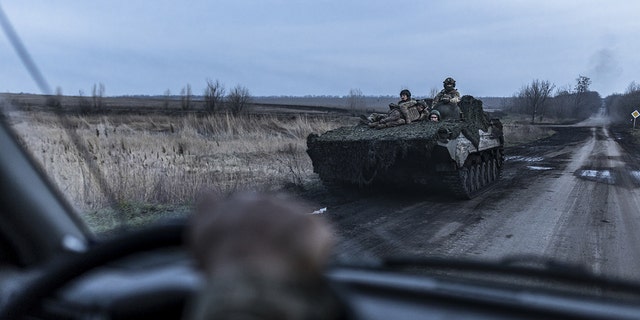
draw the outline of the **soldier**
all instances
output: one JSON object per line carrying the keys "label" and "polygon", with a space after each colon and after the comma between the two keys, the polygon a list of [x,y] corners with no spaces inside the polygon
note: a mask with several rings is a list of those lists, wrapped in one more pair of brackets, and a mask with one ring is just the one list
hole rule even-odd
{"label": "soldier", "polygon": [[433,110],[429,112],[429,120],[433,122],[439,122],[440,120],[440,114],[438,110]]}
{"label": "soldier", "polygon": [[224,199],[211,195],[198,203],[188,234],[189,243],[197,263],[207,282],[188,311],[186,319],[195,320],[210,319],[342,319],[344,310],[323,277],[323,271],[327,263],[334,243],[333,232],[329,225],[318,216],[310,214],[311,210],[305,205],[286,198],[250,193],[243,193]]}
{"label": "soldier", "polygon": [[404,124],[408,124],[412,122],[420,119],[421,114],[423,107],[415,100],[411,98],[411,91],[405,89],[400,92],[400,100],[397,104],[393,103],[389,104],[390,111],[386,114],[374,113],[367,117],[367,120],[369,127],[379,129],[396,126]]}
{"label": "soldier", "polygon": [[441,119],[460,119],[461,113],[458,103],[460,100],[460,94],[455,87],[456,83],[454,79],[448,76],[443,82],[444,87],[436,96],[433,101],[431,109],[437,109],[441,114]]}

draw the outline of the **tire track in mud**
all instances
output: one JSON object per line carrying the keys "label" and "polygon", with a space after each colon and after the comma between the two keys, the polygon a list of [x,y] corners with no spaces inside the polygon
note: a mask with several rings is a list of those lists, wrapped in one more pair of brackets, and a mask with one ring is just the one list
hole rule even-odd
{"label": "tire track in mud", "polygon": [[[583,156],[573,160],[564,167],[542,172],[526,180],[518,179],[519,183],[525,182],[525,187],[514,191],[501,200],[499,207],[484,213],[488,218],[480,225],[468,230],[465,237],[446,245],[451,248],[449,255],[462,256],[468,255],[490,259],[496,259],[512,255],[525,255],[542,256],[551,241],[551,237],[556,231],[557,225],[563,223],[563,213],[580,204],[578,200],[581,193],[573,187],[573,171],[578,168],[594,144],[592,140],[581,145],[579,153]],[[537,159],[543,160],[567,152],[565,147],[557,151],[538,153]],[[529,170],[536,172],[526,165],[518,170],[518,174],[527,175]],[[553,170],[559,171],[552,178],[548,173]]]}
{"label": "tire track in mud", "polygon": [[[337,227],[340,240],[338,247],[338,251],[341,258],[351,258],[355,257],[369,259],[377,257],[425,255],[426,251],[432,250],[433,246],[429,246],[429,238],[438,237],[436,225],[445,225],[443,212],[452,214],[448,204],[438,204],[432,200],[422,201],[415,196],[409,196],[400,200],[396,199],[392,200],[383,197],[367,198],[339,206],[328,208],[328,217]],[[461,225],[465,225],[469,223],[463,221],[454,223]]]}
{"label": "tire track in mud", "polygon": [[[557,233],[558,244],[563,244],[549,254],[562,257],[590,267],[595,272],[627,278],[640,279],[640,235],[636,232],[640,226],[640,193],[637,180],[632,173],[637,171],[636,162],[620,148],[606,129],[602,129],[597,138],[598,147],[582,168],[576,172],[576,177],[592,187],[591,196],[584,199],[587,204],[584,211],[570,212],[572,224]],[[599,174],[587,174],[594,172]]]}

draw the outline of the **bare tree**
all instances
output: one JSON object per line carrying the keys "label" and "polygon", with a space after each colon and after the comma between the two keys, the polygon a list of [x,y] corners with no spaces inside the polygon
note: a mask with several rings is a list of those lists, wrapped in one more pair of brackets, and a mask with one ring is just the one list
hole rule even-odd
{"label": "bare tree", "polygon": [[225,89],[223,85],[217,80],[213,81],[208,79],[207,82],[207,87],[205,88],[204,95],[205,108],[208,112],[212,113],[216,111],[220,107],[224,101]]}
{"label": "bare tree", "polygon": [[186,87],[182,88],[181,93],[181,106],[183,110],[188,110],[191,108],[192,96],[192,90],[190,84],[187,84]]}
{"label": "bare tree", "polygon": [[439,93],[441,89],[440,89],[436,87],[432,87],[429,91],[429,93],[428,97],[433,98],[435,98],[438,93]]}
{"label": "bare tree", "polygon": [[576,78],[575,95],[576,94],[575,98],[575,102],[576,110],[583,102],[586,94],[589,90],[589,87],[591,83],[591,79],[590,78],[585,76],[579,75],[579,76],[580,77]]}
{"label": "bare tree", "polygon": [[163,106],[165,109],[169,109],[171,97],[171,93],[170,89],[167,89],[164,93],[164,97]]}
{"label": "bare tree", "polygon": [[532,118],[531,123],[534,124],[536,115],[540,112],[540,119],[542,120],[544,113],[544,107],[547,100],[551,95],[551,93],[556,86],[546,80],[542,81],[537,79],[532,81],[532,83],[523,87],[518,94],[519,101],[524,104],[525,108],[531,112]]}
{"label": "bare tree", "polygon": [[244,111],[251,100],[251,97],[248,89],[240,85],[235,86],[229,93],[227,97],[227,102],[232,114],[236,115]]}
{"label": "bare tree", "polygon": [[352,89],[349,91],[349,95],[347,97],[347,105],[348,109],[352,111],[365,109],[366,108],[366,104],[364,96],[361,90],[356,88],[357,89]]}
{"label": "bare tree", "polygon": [[46,105],[49,107],[60,109],[62,106],[62,91],[61,87],[57,87],[56,90],[56,94],[54,95],[48,96],[46,100]]}
{"label": "bare tree", "polygon": [[622,123],[629,123],[628,121],[634,119],[630,116],[632,112],[639,109],[640,103],[640,85],[633,80],[627,87],[624,94],[615,94],[608,96],[605,100],[609,114],[613,120]]}
{"label": "bare tree", "polygon": [[80,89],[78,93],[78,107],[81,113],[83,114],[87,114],[90,112],[91,108],[91,102],[84,95],[84,91]]}
{"label": "bare tree", "polygon": [[640,91],[640,84],[636,83],[637,82],[633,81],[627,86],[625,93],[626,94],[631,94]]}
{"label": "bare tree", "polygon": [[572,112],[575,108],[575,94],[572,92],[570,87],[564,86],[562,88],[558,88],[552,100],[550,101],[547,114],[548,116],[553,117],[560,119],[566,119],[571,117]]}
{"label": "bare tree", "polygon": [[94,109],[99,109],[103,107],[103,100],[105,91],[105,87],[103,83],[98,83],[100,84],[95,84],[93,85],[92,94],[93,105]]}

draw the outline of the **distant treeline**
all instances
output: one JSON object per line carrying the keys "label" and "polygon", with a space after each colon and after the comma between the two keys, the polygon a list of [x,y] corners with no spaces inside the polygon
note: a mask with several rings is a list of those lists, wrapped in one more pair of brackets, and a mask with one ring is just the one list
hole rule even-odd
{"label": "distant treeline", "polygon": [[[288,106],[305,106],[339,108],[350,109],[350,96],[338,96],[324,95],[310,96],[252,96],[250,104],[264,104]],[[166,108],[167,104],[178,106],[183,96],[179,95],[125,95],[123,96],[115,96],[101,97],[106,108],[107,107],[135,106],[147,108],[160,107]],[[397,102],[399,98],[395,96],[385,95],[379,96],[360,96],[362,109],[371,110],[387,110],[389,103]],[[5,96],[6,100],[10,101],[17,105],[31,104],[36,105],[45,103],[45,97],[41,95],[0,93],[0,96]],[[510,104],[513,98],[497,97],[476,97],[483,101],[485,109],[503,109]],[[63,96],[61,105],[68,106],[87,104],[91,103],[91,97],[75,96]],[[191,97],[195,109],[201,108],[204,98],[202,95],[195,95]],[[433,97],[415,96],[416,99],[429,98]]]}
{"label": "distant treeline", "polygon": [[[305,105],[316,106],[339,107],[349,108],[349,96],[269,96],[267,97],[253,97],[252,101],[258,103],[264,103],[286,105]],[[363,96],[361,98],[365,109],[376,110],[387,110],[389,103],[394,103],[398,102],[399,98],[395,96]],[[483,101],[485,109],[501,109],[508,104],[513,98],[494,97],[476,97]],[[429,98],[433,97],[427,97],[415,96],[416,99]]]}
{"label": "distant treeline", "polygon": [[[640,86],[634,83],[627,88],[627,92],[623,94],[616,94],[606,97],[605,102],[609,115],[614,121],[621,122],[629,122],[633,121],[632,113],[636,110],[640,112]],[[640,119],[636,120],[640,122]]]}

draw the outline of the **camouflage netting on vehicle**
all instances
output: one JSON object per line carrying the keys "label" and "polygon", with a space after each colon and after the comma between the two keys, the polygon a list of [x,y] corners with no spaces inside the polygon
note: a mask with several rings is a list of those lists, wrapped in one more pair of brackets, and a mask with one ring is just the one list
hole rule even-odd
{"label": "camouflage netting on vehicle", "polygon": [[313,162],[315,172],[319,173],[324,182],[334,176],[336,180],[349,181],[358,184],[368,184],[377,172],[382,172],[392,165],[397,159],[405,156],[410,148],[416,148],[435,145],[438,129],[445,124],[422,122],[417,122],[412,124],[382,129],[373,129],[363,124],[351,127],[344,127],[329,131],[319,136],[314,134],[309,135],[307,139],[308,152]]}
{"label": "camouflage netting on vehicle", "polygon": [[482,108],[482,102],[470,96],[464,96],[461,100],[460,106],[464,113],[464,121],[445,121],[441,122],[421,121],[399,126],[382,129],[373,129],[363,124],[335,129],[320,135],[312,134],[307,137],[307,151],[313,162],[314,171],[318,173],[323,180],[349,181],[356,184],[365,185],[370,183],[377,173],[383,172],[394,164],[397,160],[405,158],[409,154],[413,157],[418,157],[422,161],[428,160],[431,155],[431,151],[436,144],[439,131],[447,132],[449,137],[454,138],[462,134],[474,144],[477,149],[480,138],[478,130],[487,131],[490,123]]}
{"label": "camouflage netting on vehicle", "polygon": [[483,109],[482,101],[474,98],[468,95],[464,95],[459,102],[459,106],[462,112],[466,126],[462,126],[461,130],[465,137],[471,141],[477,149],[480,138],[478,130],[482,130],[486,132],[490,126],[490,122],[486,114]]}

